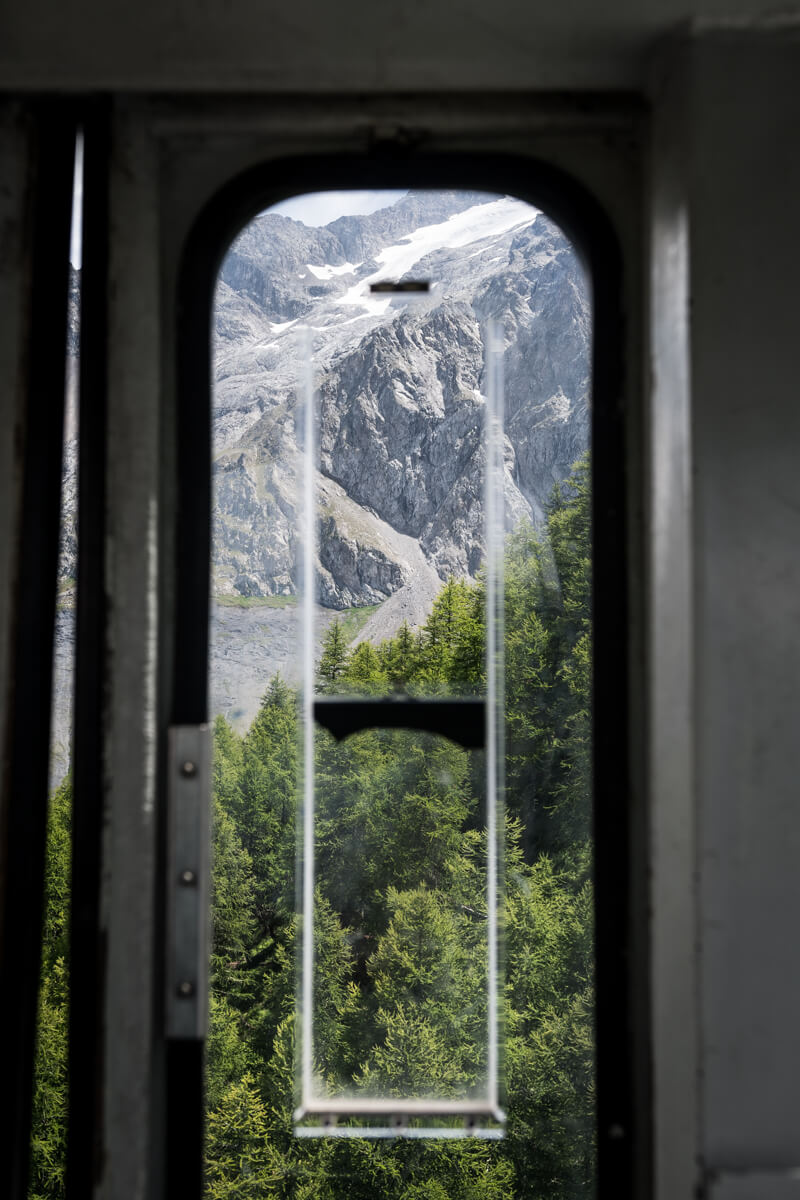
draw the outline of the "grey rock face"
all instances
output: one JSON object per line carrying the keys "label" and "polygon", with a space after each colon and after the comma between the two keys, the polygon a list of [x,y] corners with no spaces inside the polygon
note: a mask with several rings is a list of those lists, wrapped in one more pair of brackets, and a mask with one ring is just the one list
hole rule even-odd
{"label": "grey rock face", "polygon": [[[319,478],[339,486],[325,495],[318,530],[319,600],[336,609],[379,602],[407,587],[420,566],[390,539],[386,529],[414,540],[437,577],[477,574],[483,557],[485,326],[490,317],[502,321],[505,332],[506,465],[504,486],[507,526],[525,516],[539,522],[554,484],[566,475],[587,444],[590,318],[587,291],[576,257],[563,235],[546,217],[521,203],[477,193],[419,192],[367,217],[345,217],[316,230],[276,215],[258,217],[234,243],[221,271],[215,330],[215,590],[267,595],[296,591],[301,460],[297,429],[304,355],[301,323],[312,330],[318,413]],[[431,280],[431,293],[417,301],[369,296],[369,280],[394,274]]]}
{"label": "grey rock face", "polygon": [[[355,640],[391,637],[404,619],[413,627],[424,621],[444,577],[476,575],[483,557],[485,326],[492,317],[503,322],[506,423],[504,493],[507,528],[525,516],[539,522],[554,483],[563,478],[587,445],[590,319],[587,289],[575,256],[560,230],[533,208],[482,193],[411,192],[392,207],[313,229],[273,213],[260,216],[239,234],[224,261],[217,288],[214,318],[213,473],[214,593],[248,597],[293,596],[298,590],[302,462],[299,432],[306,347],[302,326],[309,326],[313,344],[318,426],[318,637],[339,609],[380,603]],[[211,668],[212,710],[247,725],[274,670],[297,682],[296,606],[246,609],[214,606]],[[77,441],[75,390],[79,344],[79,271],[70,277],[67,403],[52,773],[56,783],[69,763],[71,675],[73,659]],[[368,281],[378,278],[429,278],[432,291],[418,300],[370,296]]]}
{"label": "grey rock face", "polygon": [[[505,330],[506,512],[509,527],[526,515],[539,522],[553,486],[587,445],[590,320],[586,285],[568,241],[546,217],[522,204],[479,193],[422,191],[365,217],[343,217],[324,228],[310,228],[277,214],[263,214],[242,231],[223,262],[216,298],[214,334],[214,592],[259,597],[297,592],[301,464],[297,426],[304,356],[302,324],[311,328],[319,410],[320,476],[338,484],[341,494],[330,495],[318,531],[321,602],[339,608],[382,601],[408,584],[413,569],[404,549],[389,547],[387,528],[415,540],[439,577],[476,574],[483,554],[484,329],[490,317],[502,321]],[[67,417],[61,576],[66,581],[76,574],[74,399]],[[369,296],[368,280],[394,274],[429,278],[432,292],[418,302]],[[69,371],[74,378],[77,363],[79,271],[70,276]],[[354,503],[360,518],[343,514],[343,495]]]}

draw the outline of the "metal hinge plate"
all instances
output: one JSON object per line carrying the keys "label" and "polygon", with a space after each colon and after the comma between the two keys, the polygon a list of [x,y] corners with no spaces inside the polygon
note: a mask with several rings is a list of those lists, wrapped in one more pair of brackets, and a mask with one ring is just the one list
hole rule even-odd
{"label": "metal hinge plate", "polygon": [[166,898],[167,906],[166,1037],[178,1039],[204,1039],[208,1027],[209,956],[210,951],[211,847],[211,726],[205,724],[173,727],[169,730],[168,761],[168,832]]}

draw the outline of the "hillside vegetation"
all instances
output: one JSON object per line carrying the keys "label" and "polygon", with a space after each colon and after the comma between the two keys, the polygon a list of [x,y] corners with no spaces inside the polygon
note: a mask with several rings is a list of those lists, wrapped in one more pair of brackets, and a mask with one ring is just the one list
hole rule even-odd
{"label": "hillside vegetation", "polygon": [[[593,944],[590,821],[590,672],[591,648],[588,464],[584,458],[554,494],[541,531],[524,524],[509,539],[506,560],[506,780],[504,1058],[508,1123],[503,1141],[370,1141],[362,1139],[298,1139],[294,1136],[295,862],[298,744],[296,695],[278,676],[271,681],[256,719],[242,738],[220,717],[215,724],[213,922],[211,1028],[208,1047],[206,1172],[208,1200],[513,1200],[577,1200],[592,1195],[594,1172]],[[321,734],[316,741],[319,811],[317,847],[315,1072],[331,1094],[353,1086],[384,1095],[423,1094],[433,1085],[441,1096],[467,1095],[479,1085],[483,1062],[481,998],[485,992],[484,843],[479,758],[442,739],[395,731],[366,731],[337,745]],[[479,693],[483,687],[484,605],[481,583],[452,580],[444,586],[426,623],[416,635],[403,626],[392,640],[350,648],[338,623],[329,628],[319,665],[318,688],[324,692]],[[67,1079],[65,1055],[70,781],[53,796],[48,846],[47,899],[30,1197],[62,1197]]]}

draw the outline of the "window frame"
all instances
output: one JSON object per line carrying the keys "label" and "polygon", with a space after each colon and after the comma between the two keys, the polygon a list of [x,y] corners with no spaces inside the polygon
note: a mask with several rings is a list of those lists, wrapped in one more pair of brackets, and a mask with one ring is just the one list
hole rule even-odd
{"label": "window frame", "polygon": [[[210,401],[210,312],[217,270],[228,243],[252,215],[289,195],[339,186],[474,186],[516,194],[549,212],[584,254],[594,289],[594,447],[595,660],[595,856],[597,891],[599,1196],[613,1200],[651,1195],[649,862],[646,747],[647,556],[643,533],[651,446],[643,438],[649,396],[641,367],[645,345],[644,132],[641,101],[634,95],[445,95],[296,97],[117,94],[74,97],[75,122],[84,124],[86,155],[81,407],[81,492],[75,732],[76,813],[72,904],[82,917],[72,923],[69,1055],[72,1064],[67,1195],[123,1191],[134,1200],[202,1193],[203,1043],[168,1041],[164,1034],[165,866],[169,805],[166,764],[169,727],[205,714],[208,514],[210,425],[196,419],[204,395]],[[14,189],[6,206],[20,222],[37,190],[26,122],[33,111],[44,129],[57,126],[64,99],[41,105],[10,97],[5,111],[16,124],[2,146]],[[36,401],[30,352],[42,330],[11,326],[3,342],[17,357],[2,365],[30,406]],[[28,234],[11,279],[14,294],[46,305],[49,274],[31,271]],[[4,1162],[12,1173],[28,1153],[24,1113]],[[8,583],[9,629],[28,611]],[[5,527],[16,540],[24,522],[15,511]],[[65,201],[72,180],[71,159],[60,183]],[[41,934],[27,913],[26,931],[35,944]],[[50,701],[46,689],[35,697],[41,712]],[[17,1170],[17,1195],[24,1200],[26,1182]],[[13,679],[4,667],[8,701]]]}
{"label": "window frame", "polygon": [[[635,831],[631,697],[629,474],[630,415],[625,409],[625,312],[622,249],[611,218],[591,191],[565,169],[541,158],[474,152],[430,153],[391,141],[360,153],[308,155],[267,161],[235,175],[204,205],[184,243],[177,282],[176,362],[177,503],[175,583],[176,612],[172,674],[172,725],[197,724],[207,720],[208,598],[211,516],[211,354],[198,353],[198,340],[210,332],[214,291],[222,260],[233,239],[256,214],[291,196],[340,188],[460,188],[511,194],[545,211],[571,240],[586,269],[592,295],[592,526],[594,651],[593,664],[593,811],[595,895],[598,1197],[631,1198],[649,1175],[650,1130],[646,1104],[647,1080],[643,1070],[641,998],[647,989],[636,913],[643,900],[631,856]],[[181,1128],[188,1141],[170,1137],[171,1157],[199,1153],[201,1116]],[[173,1071],[171,1088],[181,1086]]]}

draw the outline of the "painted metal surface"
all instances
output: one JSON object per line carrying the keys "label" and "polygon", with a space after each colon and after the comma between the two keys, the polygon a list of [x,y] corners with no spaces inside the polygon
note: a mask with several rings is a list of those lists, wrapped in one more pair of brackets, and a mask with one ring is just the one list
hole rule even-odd
{"label": "painted metal surface", "polygon": [[176,726],[169,730],[168,765],[168,835],[166,880],[167,920],[167,963],[165,975],[166,1036],[170,1038],[204,1039],[208,1030],[211,896],[211,726]]}
{"label": "painted metal surface", "polygon": [[159,510],[161,429],[160,384],[161,311],[158,263],[158,163],[155,143],[146,128],[117,111],[112,120],[110,159],[108,305],[108,400],[106,550],[106,591],[108,607],[108,645],[104,676],[105,702],[103,761],[105,777],[100,925],[106,948],[104,979],[102,1098],[103,1118],[102,1173],[94,1193],[105,1200],[150,1198],[154,1185],[153,1146],[158,1144],[158,1094],[154,1094],[157,1045],[156,994],[161,995],[157,966],[162,918],[156,900],[160,815],[156,806],[158,769],[157,686],[159,663]]}
{"label": "painted metal surface", "polygon": [[800,984],[797,926],[800,909],[800,821],[798,817],[798,730],[800,726],[800,502],[797,307],[800,249],[796,229],[800,176],[800,144],[790,132],[800,123],[800,46],[776,35],[754,43],[733,35],[697,44],[690,57],[690,192],[691,370],[694,452],[695,659],[692,666],[696,700],[698,846],[703,1157],[707,1168],[794,1168],[800,1160],[800,1025],[797,1020]]}
{"label": "painted metal surface", "polygon": [[750,1170],[732,1171],[720,1171],[712,1173],[708,1181],[707,1194],[708,1200],[796,1200],[800,1195],[800,1169],[772,1170],[755,1168]]}
{"label": "painted metal surface", "polygon": [[653,43],[694,21],[708,26],[796,23],[796,14],[765,0],[652,0],[647,5],[624,0],[602,5],[572,0],[556,5],[530,4],[523,0],[463,0],[457,7],[442,3],[411,6],[395,0],[383,5],[357,0],[333,7],[305,0],[284,11],[249,0],[148,0],[134,10],[93,0],[64,0],[56,5],[41,2],[9,8],[0,60],[0,84],[4,87],[246,92],[260,89],[283,94],[436,91],[553,90],[632,87],[643,83]]}
{"label": "painted metal surface", "polygon": [[649,840],[652,914],[651,973],[653,1060],[654,1188],[659,1200],[693,1196],[699,1173],[699,1037],[697,1003],[698,960],[696,930],[698,918],[695,811],[694,618],[692,520],[692,435],[689,367],[690,333],[689,219],[686,170],[685,80],[680,59],[671,62],[659,82],[654,129],[654,153],[650,200],[650,388],[648,398],[646,481],[648,496],[647,550],[649,561],[648,618],[648,758]]}

